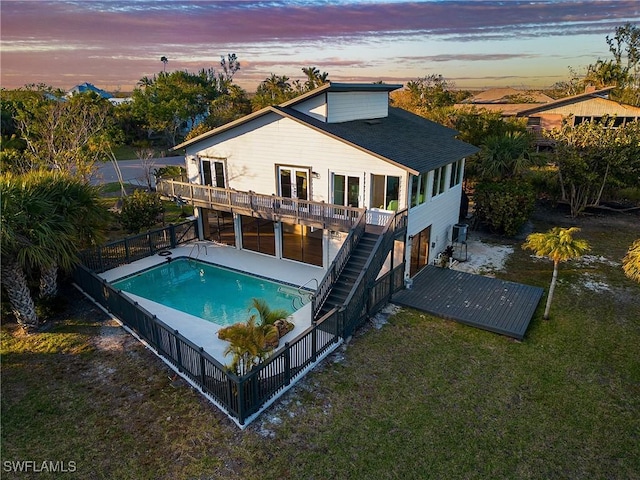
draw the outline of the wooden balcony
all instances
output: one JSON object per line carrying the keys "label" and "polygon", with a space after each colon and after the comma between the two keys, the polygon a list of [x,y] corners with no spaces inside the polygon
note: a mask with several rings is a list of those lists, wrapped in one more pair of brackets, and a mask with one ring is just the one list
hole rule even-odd
{"label": "wooden balcony", "polygon": [[230,212],[277,221],[281,221],[337,231],[348,232],[356,225],[360,223],[366,211],[365,209],[284,197],[256,193],[251,191],[246,192],[176,181],[160,179],[157,183],[157,191],[163,196],[172,200],[184,202],[194,206]]}

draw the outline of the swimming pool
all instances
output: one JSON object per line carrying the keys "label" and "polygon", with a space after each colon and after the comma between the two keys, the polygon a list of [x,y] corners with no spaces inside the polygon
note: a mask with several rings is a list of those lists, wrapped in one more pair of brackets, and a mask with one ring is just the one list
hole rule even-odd
{"label": "swimming pool", "polygon": [[253,298],[263,298],[272,310],[284,309],[292,313],[308,303],[311,292],[305,291],[299,292],[298,288],[196,260],[184,258],[177,258],[160,265],[112,282],[113,287],[135,295],[223,326],[247,320],[250,314],[248,310]]}

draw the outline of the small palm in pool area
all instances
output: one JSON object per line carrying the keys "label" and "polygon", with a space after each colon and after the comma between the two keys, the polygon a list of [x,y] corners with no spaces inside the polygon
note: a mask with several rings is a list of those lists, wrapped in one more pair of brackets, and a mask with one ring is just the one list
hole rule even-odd
{"label": "small palm in pool area", "polygon": [[[272,310],[264,299],[258,298],[253,298],[249,310],[255,309],[258,313],[261,325],[273,325],[278,328],[279,338],[284,336],[294,328],[294,325],[286,319],[291,313],[285,309],[278,309]],[[275,347],[278,347],[277,341]]]}
{"label": "small palm in pool area", "polygon": [[256,319],[256,315],[251,315],[246,322],[240,322],[218,330],[218,338],[230,342],[225,350],[224,355],[232,354],[233,356],[229,369],[239,375],[244,375],[266,358],[273,349],[274,342],[277,347],[279,336],[277,326],[266,324],[257,324]]}

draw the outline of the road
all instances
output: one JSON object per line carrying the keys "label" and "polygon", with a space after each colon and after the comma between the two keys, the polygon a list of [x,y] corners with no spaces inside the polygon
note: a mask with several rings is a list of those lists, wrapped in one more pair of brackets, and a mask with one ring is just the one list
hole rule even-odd
{"label": "road", "polygon": [[[145,169],[141,160],[137,159],[131,160],[123,160],[117,161],[122,174],[124,183],[146,186]],[[117,182],[118,180],[114,166],[112,162],[107,162],[100,165],[91,182],[94,185]],[[164,166],[173,165],[185,166],[185,156],[175,156],[171,157],[155,158],[151,160],[152,164],[151,171]]]}

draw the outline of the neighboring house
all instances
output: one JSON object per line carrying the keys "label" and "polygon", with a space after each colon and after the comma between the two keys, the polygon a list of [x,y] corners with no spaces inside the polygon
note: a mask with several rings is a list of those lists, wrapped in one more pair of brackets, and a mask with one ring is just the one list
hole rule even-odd
{"label": "neighboring house", "polygon": [[[564,121],[568,121],[574,125],[587,121],[598,121],[605,117],[615,117],[615,127],[640,119],[640,108],[620,103],[609,99],[609,94],[614,87],[609,87],[597,90],[589,86],[584,93],[556,100],[541,94],[535,94],[531,92],[522,92],[512,89],[494,89],[475,96],[461,104],[455,106],[459,109],[467,109],[471,108],[482,109],[493,112],[500,112],[503,117],[512,117],[527,118],[527,128],[535,135],[537,147],[552,147],[551,142],[543,136],[543,131],[561,127]],[[521,103],[523,98],[532,101],[529,103]]]}
{"label": "neighboring house", "polygon": [[561,127],[564,120],[569,120],[573,126],[587,121],[599,121],[605,117],[616,117],[615,126],[619,126],[640,119],[640,108],[608,99],[608,95],[614,87],[608,87],[600,90],[590,89],[581,94],[563,98],[546,104],[532,106],[519,112],[516,116],[528,118],[528,126],[536,129],[549,130]]}
{"label": "neighboring house", "polygon": [[484,91],[464,100],[462,104],[486,105],[499,104],[542,104],[554,101],[555,100],[542,92],[531,90],[519,90],[509,87],[497,88]]}
{"label": "neighboring house", "polygon": [[83,93],[88,92],[93,92],[106,99],[110,99],[112,96],[111,94],[97,87],[92,84],[86,82],[81,84],[80,84],[73,87],[67,92],[66,96],[71,96],[75,94]]}
{"label": "neighboring house", "polygon": [[75,94],[89,92],[93,92],[106,99],[115,106],[120,105],[124,103],[130,103],[133,99],[130,97],[115,97],[110,93],[103,90],[97,87],[92,84],[85,82],[85,83],[77,85],[70,89],[66,94],[67,98]]}
{"label": "neighboring house", "polygon": [[[459,220],[465,158],[479,149],[455,138],[457,132],[401,109],[389,107],[389,93],[402,85],[328,83],[281,105],[268,107],[178,145],[174,149],[186,149],[187,175],[191,184],[210,186],[207,196],[194,204],[205,238],[284,259],[300,261],[327,269],[336,254],[329,244],[344,239],[349,229],[311,216],[314,211],[329,211],[344,216],[366,208],[369,232],[378,230],[398,211],[407,210],[406,249],[404,242],[393,253],[406,261],[406,276],[413,276],[450,243],[453,227]],[[222,194],[252,191],[263,196],[250,200],[262,203],[248,214],[225,207]],[[293,218],[286,215],[288,209],[301,204],[310,216]]]}

